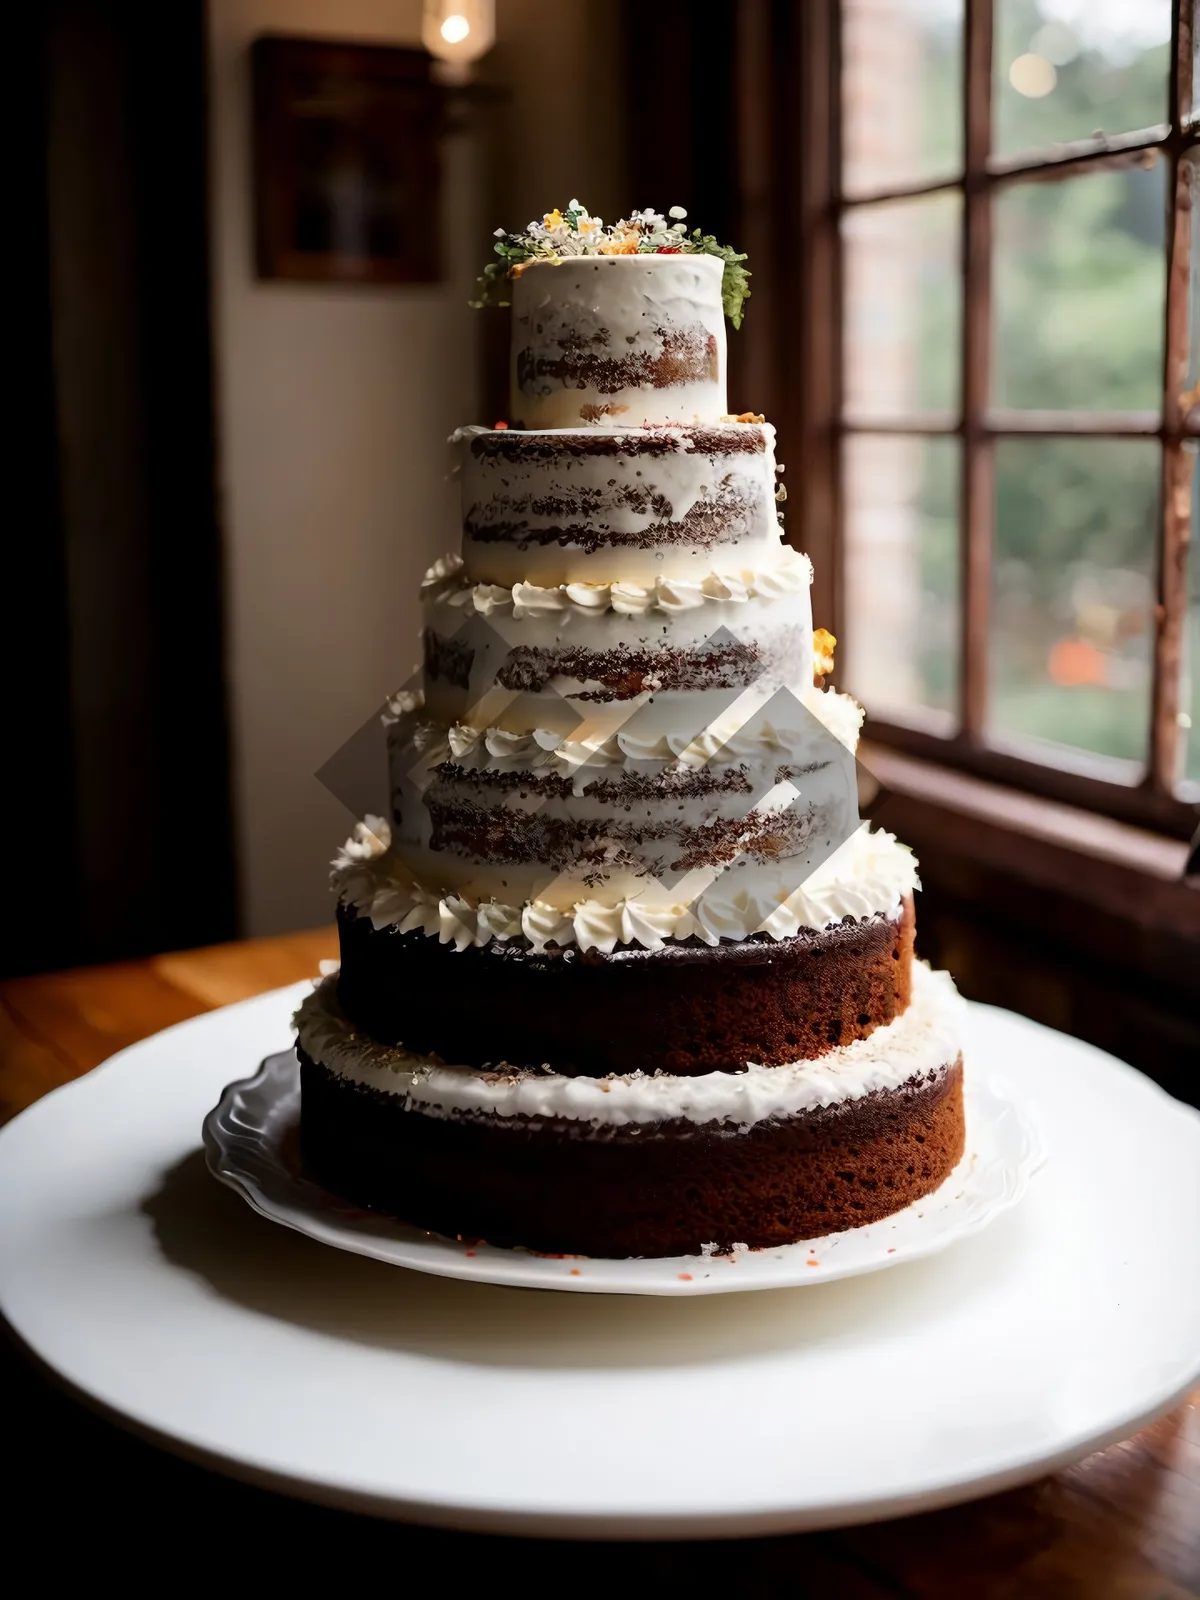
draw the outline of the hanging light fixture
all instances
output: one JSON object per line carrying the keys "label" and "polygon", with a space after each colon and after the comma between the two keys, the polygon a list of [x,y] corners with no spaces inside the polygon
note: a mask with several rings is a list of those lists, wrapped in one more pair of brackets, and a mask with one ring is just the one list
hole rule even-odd
{"label": "hanging light fixture", "polygon": [[438,61],[436,74],[443,82],[462,83],[469,79],[471,65],[493,46],[495,35],[495,19],[494,0],[425,0],[423,12],[422,41],[425,47]]}

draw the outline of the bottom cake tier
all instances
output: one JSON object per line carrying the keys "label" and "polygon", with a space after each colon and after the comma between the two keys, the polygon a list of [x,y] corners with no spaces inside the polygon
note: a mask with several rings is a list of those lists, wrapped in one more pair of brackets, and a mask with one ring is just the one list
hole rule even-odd
{"label": "bottom cake tier", "polygon": [[336,979],[326,979],[302,1005],[297,1017],[301,1081],[301,1147],[306,1168],[325,1187],[356,1203],[438,1233],[552,1254],[620,1257],[695,1254],[707,1246],[769,1248],[874,1222],[929,1194],[945,1180],[962,1156],[965,1136],[959,1036],[962,1004],[947,976],[915,965],[911,1004],[895,1021],[813,1060],[687,1077],[640,1073],[581,1079],[544,1071],[451,1067],[357,1033],[337,1006]]}

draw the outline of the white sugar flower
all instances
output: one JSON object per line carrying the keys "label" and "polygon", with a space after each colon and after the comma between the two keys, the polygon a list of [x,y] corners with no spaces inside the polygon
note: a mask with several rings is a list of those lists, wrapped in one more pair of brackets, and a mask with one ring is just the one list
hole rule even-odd
{"label": "white sugar flower", "polygon": [[505,230],[502,228],[497,228],[494,232],[494,237],[499,238],[505,238]]}
{"label": "white sugar flower", "polygon": [[640,211],[634,211],[631,215],[630,222],[637,224],[649,232],[665,227],[665,219],[663,215],[650,209],[644,209]]}
{"label": "white sugar flower", "polygon": [[595,244],[602,234],[603,224],[599,217],[581,216],[576,220],[576,232],[579,239],[586,244]]}
{"label": "white sugar flower", "polygon": [[680,220],[686,218],[687,214],[686,209],[678,206],[674,206],[669,209],[668,215],[673,219]]}

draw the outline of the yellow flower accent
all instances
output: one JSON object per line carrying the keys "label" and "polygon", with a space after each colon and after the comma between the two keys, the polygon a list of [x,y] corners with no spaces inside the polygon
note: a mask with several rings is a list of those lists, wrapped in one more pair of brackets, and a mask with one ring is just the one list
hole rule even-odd
{"label": "yellow flower accent", "polygon": [[543,226],[548,230],[559,228],[563,226],[564,220],[560,209],[556,208],[543,216]]}
{"label": "yellow flower accent", "polygon": [[816,628],[813,635],[814,675],[820,677],[828,676],[834,669],[834,650],[837,642],[835,637],[825,628]]}

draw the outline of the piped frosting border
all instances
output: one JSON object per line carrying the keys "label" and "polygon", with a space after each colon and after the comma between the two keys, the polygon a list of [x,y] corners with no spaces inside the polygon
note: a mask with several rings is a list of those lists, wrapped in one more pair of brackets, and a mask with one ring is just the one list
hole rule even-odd
{"label": "piped frosting border", "polygon": [[356,1031],[341,1011],[336,998],[336,977],[327,977],[302,1003],[295,1018],[300,1046],[308,1056],[345,1079],[401,1099],[407,1109],[442,1118],[478,1114],[510,1118],[557,1119],[611,1126],[672,1120],[730,1124],[743,1129],[769,1118],[791,1116],[915,1082],[930,1082],[955,1065],[960,1056],[965,1006],[948,975],[916,962],[913,969],[913,998],[906,1012],[866,1037],[833,1049],[821,1057],[773,1067],[750,1064],[745,1072],[715,1072],[695,1077],[635,1073],[598,1079],[563,1076],[552,1072],[501,1068],[490,1071],[450,1066],[382,1044]]}
{"label": "piped frosting border", "polygon": [[472,582],[464,575],[461,555],[442,556],[427,572],[420,587],[423,600],[475,611],[484,616],[511,611],[514,621],[564,614],[601,615],[610,610],[620,615],[639,616],[653,610],[674,616],[713,603],[742,604],[754,598],[773,600],[808,591],[814,573],[808,557],[781,545],[780,560],[764,567],[725,573],[711,572],[695,580],[663,577],[648,585],[617,582],[600,584],[577,582],[548,587],[522,581],[511,586]]}
{"label": "piped frosting border", "polygon": [[[797,755],[825,731],[852,753],[856,750],[864,713],[861,705],[839,690],[806,687],[795,693],[796,706],[816,720],[810,728],[778,725],[738,706],[697,735],[665,733],[645,736],[627,728],[590,739],[574,740],[554,730],[511,731],[499,727],[415,721],[408,736],[427,768],[445,762],[482,770],[543,772],[562,777],[598,777],[597,769],[661,763],[680,769],[730,763],[775,752]],[[407,716],[419,717],[424,697],[404,691],[391,699],[383,721],[392,725]]]}
{"label": "piped frosting border", "polygon": [[[647,738],[625,729],[598,741],[574,741],[550,730],[513,732],[496,727],[478,729],[457,723],[429,738],[430,749],[446,750],[446,759],[506,770],[513,768],[546,769],[568,777],[582,766],[627,764],[631,762],[661,761],[696,767],[710,765],[716,755],[727,761],[774,750],[793,752],[800,748],[808,729],[776,728],[773,723],[736,713],[727,720],[719,720],[698,736],[666,733]],[[855,751],[863,719],[863,708],[849,696],[832,688],[804,690],[795,696],[799,705],[848,750]]]}
{"label": "piped frosting border", "polygon": [[619,944],[659,950],[668,940],[698,939],[710,945],[758,934],[777,939],[792,937],[803,928],[822,929],[847,918],[899,913],[904,897],[920,886],[913,851],[884,831],[872,832],[864,825],[781,901],[734,891],[725,898],[711,889],[690,905],[624,899],[612,905],[585,899],[565,910],[537,900],[515,907],[488,900],[474,904],[457,895],[437,895],[413,880],[390,850],[391,830],[384,818],[370,818],[359,824],[333,863],[330,882],[341,901],[370,918],[375,929],[396,925],[402,932],[419,930],[459,949],[522,936],[538,951],[549,944],[610,952]]}

